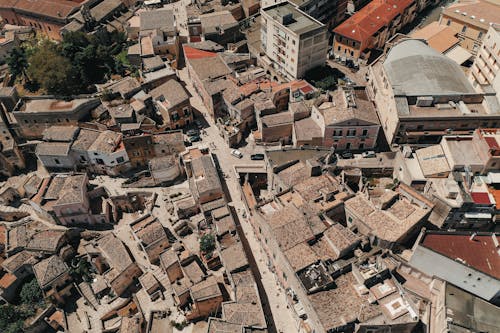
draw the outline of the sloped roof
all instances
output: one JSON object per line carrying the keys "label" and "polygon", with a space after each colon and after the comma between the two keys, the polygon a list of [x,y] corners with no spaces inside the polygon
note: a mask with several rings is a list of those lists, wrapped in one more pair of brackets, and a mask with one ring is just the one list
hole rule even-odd
{"label": "sloped roof", "polygon": [[198,49],[185,45],[183,46],[184,52],[184,54],[185,58],[190,60],[195,59],[200,59],[216,57],[218,53],[210,52]]}
{"label": "sloped roof", "polygon": [[34,265],[33,268],[34,273],[41,288],[43,288],[50,284],[53,280],[60,276],[69,270],[69,269],[65,262],[57,255],[54,255]]}

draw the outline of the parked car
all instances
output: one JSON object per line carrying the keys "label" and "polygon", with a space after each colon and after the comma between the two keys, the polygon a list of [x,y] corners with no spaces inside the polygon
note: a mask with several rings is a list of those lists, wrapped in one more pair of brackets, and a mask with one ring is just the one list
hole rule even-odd
{"label": "parked car", "polygon": [[367,152],[363,152],[362,155],[363,158],[374,158],[376,157],[376,153],[373,151],[365,151]]}
{"label": "parked car", "polygon": [[344,152],[340,155],[342,159],[350,159],[354,158],[354,156],[352,152],[345,151],[347,152]]}
{"label": "parked car", "polygon": [[232,155],[238,158],[242,158],[243,156],[243,155],[239,150],[233,149],[232,148],[231,153]]}
{"label": "parked car", "polygon": [[196,135],[188,137],[188,141],[192,143],[195,142],[201,141],[201,137],[199,135]]}
{"label": "parked car", "polygon": [[250,158],[252,159],[250,160],[264,160],[265,157],[264,154],[252,154]]}
{"label": "parked car", "polygon": [[199,136],[199,131],[196,129],[190,129],[185,133],[189,136]]}

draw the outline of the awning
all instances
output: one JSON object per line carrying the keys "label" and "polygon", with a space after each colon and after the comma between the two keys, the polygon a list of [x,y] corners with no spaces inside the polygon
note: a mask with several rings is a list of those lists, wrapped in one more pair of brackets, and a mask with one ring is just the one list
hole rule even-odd
{"label": "awning", "polygon": [[458,64],[461,65],[465,62],[473,57],[473,55],[468,51],[462,47],[458,45],[456,45],[456,46],[452,48],[444,53],[446,56],[454,61]]}

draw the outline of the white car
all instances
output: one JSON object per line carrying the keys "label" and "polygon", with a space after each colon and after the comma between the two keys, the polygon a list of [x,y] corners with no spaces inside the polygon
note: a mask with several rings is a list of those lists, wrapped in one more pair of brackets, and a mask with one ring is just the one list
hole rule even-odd
{"label": "white car", "polygon": [[363,152],[362,155],[363,158],[372,158],[376,157],[376,153],[373,151],[365,151],[367,152]]}
{"label": "white car", "polygon": [[243,156],[243,155],[239,150],[233,149],[232,148],[231,153],[232,155],[238,158],[242,158]]}

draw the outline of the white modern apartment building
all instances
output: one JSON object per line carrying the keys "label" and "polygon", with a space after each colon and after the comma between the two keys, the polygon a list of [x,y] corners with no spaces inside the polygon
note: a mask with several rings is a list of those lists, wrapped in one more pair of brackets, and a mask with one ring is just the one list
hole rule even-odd
{"label": "white modern apartment building", "polygon": [[262,48],[265,54],[263,58],[264,65],[270,66],[286,79],[293,79],[302,78],[308,70],[315,67],[324,65],[326,60],[328,44],[328,33],[325,25],[304,13],[289,2],[284,2],[261,9],[261,38]]}
{"label": "white modern apartment building", "polygon": [[496,93],[500,104],[500,24],[491,24],[486,35],[483,40],[483,43],[475,58],[469,77],[473,84],[474,88],[481,92],[488,92],[488,89],[493,89]]}

